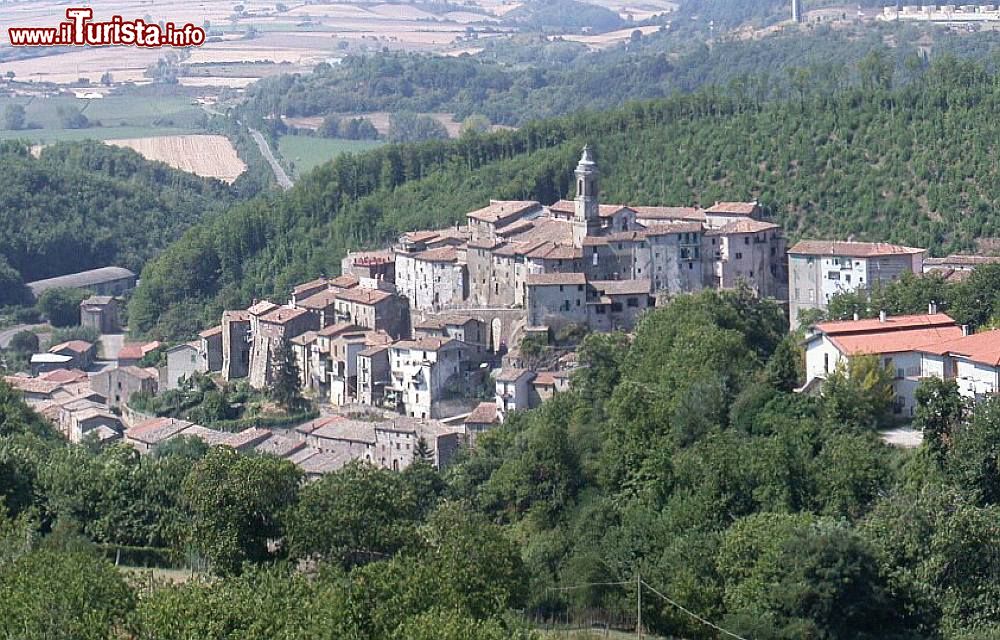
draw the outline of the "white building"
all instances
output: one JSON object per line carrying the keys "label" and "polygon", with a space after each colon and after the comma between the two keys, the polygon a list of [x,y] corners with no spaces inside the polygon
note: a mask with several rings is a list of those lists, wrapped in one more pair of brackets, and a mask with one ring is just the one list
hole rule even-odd
{"label": "white building", "polygon": [[460,341],[444,338],[421,338],[417,340],[399,341],[389,346],[390,384],[387,391],[395,400],[397,406],[404,415],[417,418],[438,418],[436,403],[450,395],[449,385],[456,386],[462,383],[461,363],[464,346]]}
{"label": "white building", "polygon": [[921,378],[926,376],[922,353],[932,351],[936,345],[962,338],[963,330],[945,313],[889,317],[884,315],[879,318],[853,321],[827,322],[815,325],[806,341],[806,384],[825,379],[842,360],[859,355],[877,355],[884,364],[893,368],[896,373],[893,385],[895,396],[893,410],[896,415],[906,418],[912,417],[915,403],[914,394]]}
{"label": "white building", "polygon": [[972,399],[979,400],[1000,390],[1000,331],[989,331],[938,343],[921,349],[922,373],[925,377],[934,376],[946,379],[955,379],[961,396]]}

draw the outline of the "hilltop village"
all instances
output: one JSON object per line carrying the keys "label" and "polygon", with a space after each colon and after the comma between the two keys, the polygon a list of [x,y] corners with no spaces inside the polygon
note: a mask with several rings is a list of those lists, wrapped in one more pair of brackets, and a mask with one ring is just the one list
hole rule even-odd
{"label": "hilltop village", "polygon": [[[757,202],[719,202],[708,208],[625,205],[601,203],[599,165],[590,148],[585,148],[575,170],[576,199],[546,205],[531,201],[495,201],[467,214],[464,226],[404,233],[391,248],[347,254],[340,274],[297,285],[285,300],[259,300],[246,309],[228,310],[196,340],[166,349],[165,367],[140,367],[143,357],[160,343],[126,345],[114,364],[98,373],[83,373],[94,360],[94,345],[79,341],[62,344],[32,359],[33,376],[7,377],[72,440],[127,441],[144,453],[177,436],[193,436],[210,443],[271,453],[292,460],[312,476],[320,476],[356,459],[399,471],[421,454],[445,467],[459,447],[474,444],[476,435],[504,421],[510,412],[532,408],[569,387],[577,362],[575,347],[587,332],[632,331],[645,311],[681,293],[744,287],[759,296],[787,302],[792,329],[809,313],[822,312],[833,295],[895,280],[905,273],[943,270],[957,278],[992,258],[970,256],[930,259],[922,249],[879,243],[802,241],[789,248],[782,230]],[[1000,376],[1000,339],[991,332],[971,337],[949,317],[930,308],[928,315],[812,325],[807,343],[807,390],[827,375],[841,358],[876,352],[899,364],[894,409],[904,419],[912,414],[916,381],[929,370],[992,369],[962,389],[976,396]],[[175,389],[196,372],[228,382],[245,380],[257,391],[273,387],[287,353],[293,353],[301,392],[321,406],[317,418],[279,430],[254,427],[233,434],[183,420],[146,415],[128,406],[130,397]],[[88,286],[98,294],[81,304],[81,322],[106,334],[119,326],[116,293],[134,283],[134,275],[104,270]]]}

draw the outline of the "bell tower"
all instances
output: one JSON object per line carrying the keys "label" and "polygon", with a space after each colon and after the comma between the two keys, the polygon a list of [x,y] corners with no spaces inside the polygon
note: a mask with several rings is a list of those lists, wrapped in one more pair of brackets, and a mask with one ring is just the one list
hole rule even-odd
{"label": "bell tower", "polygon": [[583,238],[595,234],[600,228],[599,205],[599,190],[598,186],[599,170],[592,150],[588,144],[583,150],[580,160],[575,170],[576,184],[575,213],[573,222],[574,242],[575,246],[582,246]]}

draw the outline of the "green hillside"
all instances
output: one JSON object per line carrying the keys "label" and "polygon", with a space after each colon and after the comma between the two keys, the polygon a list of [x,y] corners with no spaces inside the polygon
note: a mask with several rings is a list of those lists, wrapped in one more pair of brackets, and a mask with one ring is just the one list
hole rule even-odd
{"label": "green hillside", "polygon": [[337,271],[341,256],[349,249],[386,245],[402,230],[450,224],[491,198],[532,198],[547,203],[570,194],[570,175],[581,146],[588,141],[600,150],[605,201],[641,204],[708,204],[721,199],[760,199],[793,236],[888,240],[929,247],[936,253],[976,248],[978,239],[999,236],[1000,170],[995,160],[1000,123],[994,116],[1000,99],[999,79],[971,63],[948,60],[922,71],[902,89],[891,89],[893,67],[879,56],[868,56],[853,71],[859,79],[857,87],[814,84],[806,77],[788,100],[770,101],[759,98],[753,83],[604,112],[533,123],[516,132],[415,146],[390,146],[360,155],[345,155],[307,175],[288,193],[242,204],[192,231],[147,268],[130,312],[133,327],[169,336],[190,332],[226,306],[244,304],[254,297],[284,293],[294,282]]}
{"label": "green hillside", "polygon": [[26,146],[14,141],[0,144],[0,271],[4,274],[0,305],[17,302],[20,294],[18,280],[29,281],[107,265],[123,266],[139,271],[146,261],[205,216],[233,204],[235,199],[225,184],[176,170],[164,164],[148,162],[132,150],[114,148],[94,142],[60,144],[45,149],[39,158],[33,157]]}

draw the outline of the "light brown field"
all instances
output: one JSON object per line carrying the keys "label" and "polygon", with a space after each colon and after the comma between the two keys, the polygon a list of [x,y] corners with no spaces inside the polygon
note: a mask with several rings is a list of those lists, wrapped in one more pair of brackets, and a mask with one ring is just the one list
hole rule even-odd
{"label": "light brown field", "polygon": [[634,28],[629,28],[597,35],[588,35],[568,34],[557,36],[564,40],[578,42],[586,45],[593,50],[599,50],[611,47],[628,41],[635,30],[641,31],[644,35],[657,32],[661,27],[653,25]]}
{"label": "light brown field", "polygon": [[232,184],[246,169],[246,165],[237,155],[234,147],[228,139],[220,135],[179,135],[129,139],[105,140],[106,144],[133,149],[149,160],[164,162],[176,168],[205,177],[213,177]]}
{"label": "light brown field", "polygon": [[184,86],[199,87],[217,87],[244,88],[257,81],[259,77],[227,77],[209,76],[207,77],[183,77],[178,79],[179,84]]}
{"label": "light brown field", "polygon": [[[344,118],[358,117],[367,118],[382,136],[387,135],[390,129],[390,114],[386,112],[370,112],[358,114],[343,115]],[[446,129],[450,137],[457,137],[461,130],[461,123],[453,121],[453,114],[447,113],[428,113],[423,115],[429,115],[442,124]],[[297,128],[317,130],[322,123],[324,117],[313,116],[309,117],[297,117],[283,118],[286,123]]]}

